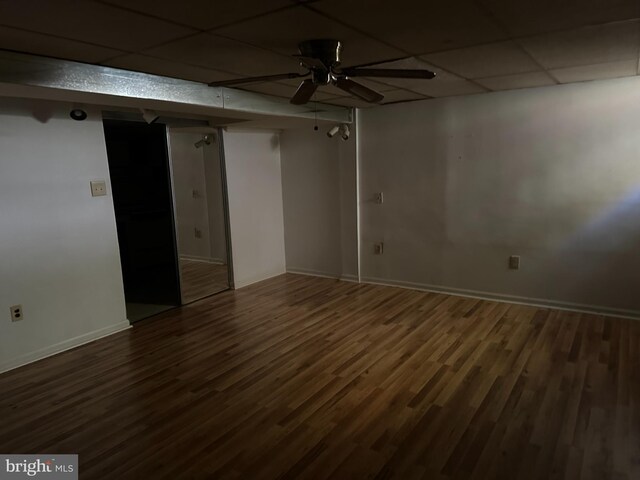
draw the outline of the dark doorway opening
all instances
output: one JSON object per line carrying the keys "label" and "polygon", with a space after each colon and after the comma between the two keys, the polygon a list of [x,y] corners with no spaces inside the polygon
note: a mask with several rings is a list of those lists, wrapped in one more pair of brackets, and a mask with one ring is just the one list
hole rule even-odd
{"label": "dark doorway opening", "polygon": [[116,221],[128,319],[133,322],[180,305],[181,301],[170,173],[165,125],[116,120],[104,120],[104,127]]}

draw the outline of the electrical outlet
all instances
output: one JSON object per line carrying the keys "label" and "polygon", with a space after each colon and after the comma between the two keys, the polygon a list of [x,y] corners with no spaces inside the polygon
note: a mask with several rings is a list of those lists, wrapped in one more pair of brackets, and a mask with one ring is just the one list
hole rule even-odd
{"label": "electrical outlet", "polygon": [[11,321],[15,322],[23,320],[23,314],[22,305],[14,305],[10,307],[11,317]]}
{"label": "electrical outlet", "polygon": [[378,255],[382,255],[383,253],[383,242],[378,243],[374,244],[374,254]]}
{"label": "electrical outlet", "polygon": [[509,257],[509,263],[508,261],[509,269],[518,270],[520,266],[520,256],[516,255],[513,255]]}
{"label": "electrical outlet", "polygon": [[383,198],[383,194],[382,192],[378,192],[374,194],[374,202],[377,204],[383,204],[384,199]]}
{"label": "electrical outlet", "polygon": [[94,197],[100,196],[104,196],[107,194],[106,189],[106,181],[102,180],[95,180],[90,182],[92,195]]}
{"label": "electrical outlet", "polygon": [[194,228],[194,234],[195,238],[202,238],[202,231],[200,229],[196,228]]}

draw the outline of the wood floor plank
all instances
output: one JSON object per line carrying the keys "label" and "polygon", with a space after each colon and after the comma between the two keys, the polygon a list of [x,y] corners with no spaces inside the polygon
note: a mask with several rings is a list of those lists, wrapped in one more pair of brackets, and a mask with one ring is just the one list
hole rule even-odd
{"label": "wood floor plank", "polygon": [[224,292],[136,324],[129,330],[0,375],[0,451],[7,453],[79,453],[81,478],[194,478],[265,479],[322,478],[533,479],[640,478],[640,323],[632,320],[579,313],[287,274],[235,291]]}

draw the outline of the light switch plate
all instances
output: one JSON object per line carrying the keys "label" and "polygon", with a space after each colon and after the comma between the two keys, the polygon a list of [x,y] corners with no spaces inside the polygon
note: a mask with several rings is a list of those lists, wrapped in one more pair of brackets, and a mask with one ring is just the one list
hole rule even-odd
{"label": "light switch plate", "polygon": [[383,198],[383,194],[382,192],[378,192],[374,194],[374,202],[377,204],[383,204],[384,199]]}
{"label": "light switch plate", "polygon": [[90,182],[92,195],[93,197],[100,196],[104,196],[107,194],[106,189],[106,181],[102,180],[95,180]]}
{"label": "light switch plate", "polygon": [[381,255],[383,254],[384,246],[383,242],[378,243],[374,244],[374,254],[377,255]]}
{"label": "light switch plate", "polygon": [[520,256],[518,255],[513,255],[509,257],[509,269],[518,270],[520,266]]}

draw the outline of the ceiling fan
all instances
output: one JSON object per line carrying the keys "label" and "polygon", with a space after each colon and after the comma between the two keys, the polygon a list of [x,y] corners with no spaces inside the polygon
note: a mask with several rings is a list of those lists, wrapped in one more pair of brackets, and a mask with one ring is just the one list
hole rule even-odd
{"label": "ceiling fan", "polygon": [[233,86],[257,82],[264,82],[307,77],[301,83],[289,103],[300,105],[307,103],[319,86],[331,84],[352,95],[370,103],[378,103],[383,100],[384,95],[351,79],[355,77],[421,79],[431,79],[435,77],[435,73],[428,70],[405,69],[365,68],[354,67],[340,68],[341,60],[342,43],[338,40],[328,39],[316,39],[301,42],[298,46],[300,54],[294,56],[299,59],[300,65],[308,70],[306,73],[287,73],[264,76],[249,77],[237,79],[211,82],[207,85],[215,87]]}

